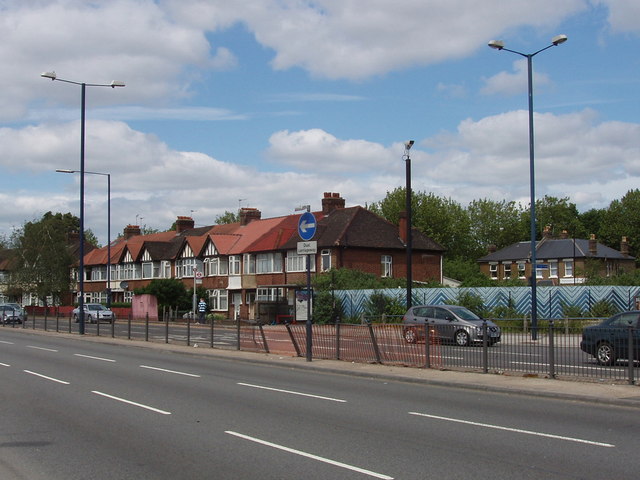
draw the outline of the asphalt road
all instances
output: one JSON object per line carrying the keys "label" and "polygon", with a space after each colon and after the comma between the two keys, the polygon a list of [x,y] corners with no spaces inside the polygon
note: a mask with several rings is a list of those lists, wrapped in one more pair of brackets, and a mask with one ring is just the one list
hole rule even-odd
{"label": "asphalt road", "polygon": [[525,479],[635,479],[640,468],[637,434],[640,429],[640,419],[634,409],[353,377],[195,355],[85,341],[80,338],[28,334],[19,330],[0,329],[0,476],[3,480],[112,479],[363,479],[368,478],[427,479],[456,479],[460,478]]}

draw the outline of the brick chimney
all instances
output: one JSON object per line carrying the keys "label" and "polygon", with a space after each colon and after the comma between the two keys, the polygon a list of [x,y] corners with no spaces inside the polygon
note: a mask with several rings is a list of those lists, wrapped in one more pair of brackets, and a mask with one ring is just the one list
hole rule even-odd
{"label": "brick chimney", "polygon": [[399,237],[403,243],[407,244],[407,216],[406,211],[401,211],[399,217]]}
{"label": "brick chimney", "polygon": [[178,216],[176,222],[176,234],[179,234],[189,229],[193,229],[195,224],[193,218],[188,216]]}
{"label": "brick chimney", "polygon": [[128,225],[124,228],[123,232],[123,236],[125,240],[127,240],[132,237],[135,236],[141,235],[141,231],[140,226],[136,225]]}
{"label": "brick chimney", "polygon": [[551,238],[552,234],[552,230],[550,225],[546,225],[543,230],[543,238]]}
{"label": "brick chimney", "polygon": [[629,245],[628,240],[626,236],[623,236],[621,240],[620,249],[621,254],[628,256],[629,254]]}
{"label": "brick chimney", "polygon": [[568,231],[563,229],[560,235],[560,239],[568,239],[569,237]]}
{"label": "brick chimney", "polygon": [[497,246],[495,244],[492,244],[488,245],[488,253],[491,254],[495,253],[497,250]]}
{"label": "brick chimney", "polygon": [[595,256],[597,253],[597,245],[595,233],[590,235],[589,244],[589,251],[590,255]]}
{"label": "brick chimney", "polygon": [[261,213],[259,209],[247,207],[244,207],[240,209],[239,215],[240,219],[240,223],[243,227],[248,224],[254,220],[261,220]]}
{"label": "brick chimney", "polygon": [[322,210],[323,214],[327,215],[333,211],[337,209],[341,209],[345,208],[345,200],[341,197],[339,193],[324,192],[324,195],[322,201]]}

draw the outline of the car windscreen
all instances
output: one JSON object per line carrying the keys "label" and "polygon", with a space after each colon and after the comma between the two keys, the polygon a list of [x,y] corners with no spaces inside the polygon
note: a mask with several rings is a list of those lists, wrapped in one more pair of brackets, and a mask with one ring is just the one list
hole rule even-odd
{"label": "car windscreen", "polygon": [[88,305],[88,310],[96,311],[103,310],[104,310],[104,307],[101,305],[95,305],[91,304],[93,305]]}

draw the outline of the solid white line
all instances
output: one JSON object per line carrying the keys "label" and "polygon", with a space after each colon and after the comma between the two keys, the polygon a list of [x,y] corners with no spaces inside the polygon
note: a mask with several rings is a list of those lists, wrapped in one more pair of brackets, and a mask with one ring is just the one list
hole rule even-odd
{"label": "solid white line", "polygon": [[1,363],[0,362],[0,366],[9,367],[11,366],[9,364]]}
{"label": "solid white line", "polygon": [[60,380],[50,377],[31,371],[27,370],[22,370],[26,373],[36,376],[55,382],[62,384],[68,385],[71,383],[64,381]]}
{"label": "solid white line", "polygon": [[41,350],[52,352],[58,352],[58,350],[41,347],[29,345],[27,345],[27,348],[29,348]]}
{"label": "solid white line", "polygon": [[231,431],[225,431],[225,433],[247,440],[287,452],[336,466],[368,475],[377,478],[387,480],[393,480],[394,477],[392,477],[346,464],[308,453],[259,439]]}
{"label": "solid white line", "polygon": [[5,344],[13,345],[14,344],[13,342],[5,341],[0,341],[0,343]]}
{"label": "solid white line", "polygon": [[165,369],[157,367],[148,366],[142,365],[140,365],[140,368],[142,368],[154,370],[181,375],[186,376],[200,378],[200,375],[187,373],[183,372]]}
{"label": "solid white line", "polygon": [[92,356],[88,355],[80,354],[74,354],[74,356],[91,359],[103,361],[108,362],[116,362],[116,360],[105,358]]}
{"label": "solid white line", "polygon": [[283,393],[308,397],[325,400],[343,403],[347,403],[347,401],[345,400],[309,394],[299,392],[280,389],[269,387],[251,384],[241,383],[239,381],[238,385],[254,388],[261,389]]}
{"label": "solid white line", "polygon": [[409,412],[409,414],[419,416],[441,420],[488,428],[512,432],[537,436],[581,443],[597,446],[611,448],[615,448],[615,445],[606,443],[597,442],[576,438],[544,433],[513,428],[487,424],[452,418],[444,417],[416,412]]}
{"label": "solid white line", "polygon": [[128,404],[142,408],[162,414],[170,416],[171,412],[165,411],[152,407],[114,396],[102,392],[96,391],[92,391],[92,393],[108,398]]}

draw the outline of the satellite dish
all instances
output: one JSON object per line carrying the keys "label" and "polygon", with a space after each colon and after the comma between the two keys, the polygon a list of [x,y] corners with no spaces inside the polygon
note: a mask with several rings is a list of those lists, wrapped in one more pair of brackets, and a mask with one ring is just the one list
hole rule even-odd
{"label": "satellite dish", "polygon": [[120,282],[120,288],[125,289],[125,291],[128,287],[128,282],[124,281]]}

